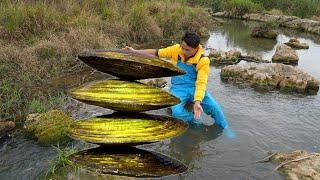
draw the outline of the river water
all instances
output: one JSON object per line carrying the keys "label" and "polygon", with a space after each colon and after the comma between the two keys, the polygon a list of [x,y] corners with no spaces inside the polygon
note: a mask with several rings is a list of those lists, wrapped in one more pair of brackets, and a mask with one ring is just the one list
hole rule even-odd
{"label": "river water", "polygon": [[[267,156],[267,152],[282,151],[290,151],[301,149],[313,152],[320,152],[320,94],[313,96],[307,96],[284,94],[277,92],[258,92],[251,88],[246,88],[220,82],[220,68],[212,66],[208,85],[208,89],[223,108],[230,125],[237,135],[235,139],[228,139],[216,126],[192,127],[181,136],[157,143],[139,146],[141,148],[163,153],[181,161],[187,165],[189,170],[183,174],[164,177],[164,179],[254,179],[284,179],[283,175],[277,171],[273,171],[275,165],[268,163],[255,163]],[[301,41],[309,44],[310,49],[297,51],[300,58],[298,66],[320,81],[320,36],[283,29],[276,40],[250,38],[250,29],[257,23],[234,20],[227,20],[224,24],[211,30],[209,39],[206,43],[206,47],[225,51],[233,49],[237,49],[246,54],[260,56],[264,59],[270,60],[275,51],[276,45],[286,42],[292,37],[296,37]],[[50,147],[41,147],[18,131],[10,140],[0,145],[0,179],[34,179],[47,170],[47,161],[55,157],[55,151]],[[74,118],[90,117],[108,112],[99,107],[87,106],[81,110],[74,110],[82,113],[75,114]],[[80,179],[101,179],[101,177],[80,174]],[[212,123],[209,117],[205,117],[206,124]],[[83,147],[87,145],[77,143],[77,147]],[[72,177],[65,174],[61,177]],[[150,113],[158,113],[163,111],[156,111]]]}

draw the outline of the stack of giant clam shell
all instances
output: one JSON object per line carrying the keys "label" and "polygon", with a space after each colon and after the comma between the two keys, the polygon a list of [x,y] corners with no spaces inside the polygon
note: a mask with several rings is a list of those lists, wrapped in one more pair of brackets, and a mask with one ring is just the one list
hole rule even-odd
{"label": "stack of giant clam shell", "polygon": [[92,82],[70,90],[70,96],[82,102],[107,108],[116,111],[112,114],[76,121],[71,126],[68,133],[71,138],[101,145],[100,147],[83,151],[70,156],[70,160],[90,170],[101,173],[140,177],[160,177],[184,172],[188,169],[183,163],[159,153],[140,149],[133,146],[137,145],[156,142],[181,135],[188,127],[186,123],[173,117],[148,114],[141,112],[159,109],[172,106],[180,103],[179,99],[162,89],[153,87],[136,81],[141,79],[156,78],[180,75],[185,73],[170,63],[158,58],[150,57],[122,50],[95,50],[79,55],[79,59],[95,69],[119,78]]}

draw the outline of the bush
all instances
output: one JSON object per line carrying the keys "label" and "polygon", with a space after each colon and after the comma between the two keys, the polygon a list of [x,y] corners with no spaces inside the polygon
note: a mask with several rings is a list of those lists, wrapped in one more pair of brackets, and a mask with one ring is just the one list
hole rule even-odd
{"label": "bush", "polygon": [[319,9],[320,8],[319,3],[320,5],[320,1],[318,0],[252,0],[253,2],[260,3],[267,9],[272,9],[274,8],[279,9],[286,13],[286,14],[291,15],[297,16],[303,18],[307,18],[317,14],[317,9]]}
{"label": "bush", "polygon": [[182,6],[182,5],[178,3],[174,3],[168,4],[168,3],[164,5],[159,4],[157,5],[164,7],[162,12],[156,15],[156,21],[163,30],[163,34],[164,38],[175,38],[182,35],[184,31],[188,31],[199,32],[201,29],[209,27],[211,23],[212,22],[208,12],[201,8],[195,7],[192,8],[187,6]]}
{"label": "bush", "polygon": [[234,14],[235,15],[242,16],[245,14],[250,13],[259,12],[263,10],[263,6],[262,8],[261,4],[252,2],[251,0],[228,0],[230,1],[226,1],[224,5],[225,10],[230,11],[230,13]]}

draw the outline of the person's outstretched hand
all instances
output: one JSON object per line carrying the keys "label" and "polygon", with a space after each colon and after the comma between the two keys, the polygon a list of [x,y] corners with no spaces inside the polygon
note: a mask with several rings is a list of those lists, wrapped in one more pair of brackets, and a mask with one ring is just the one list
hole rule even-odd
{"label": "person's outstretched hand", "polygon": [[194,118],[197,120],[199,120],[203,111],[203,109],[200,103],[200,101],[196,101],[194,104]]}

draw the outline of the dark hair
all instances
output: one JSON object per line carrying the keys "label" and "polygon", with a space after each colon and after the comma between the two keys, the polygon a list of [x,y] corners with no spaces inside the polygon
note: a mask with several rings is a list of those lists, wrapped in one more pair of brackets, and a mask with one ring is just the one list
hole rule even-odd
{"label": "dark hair", "polygon": [[182,41],[183,41],[189,46],[193,48],[197,48],[199,46],[200,42],[200,38],[196,33],[186,32],[185,33],[182,39]]}

